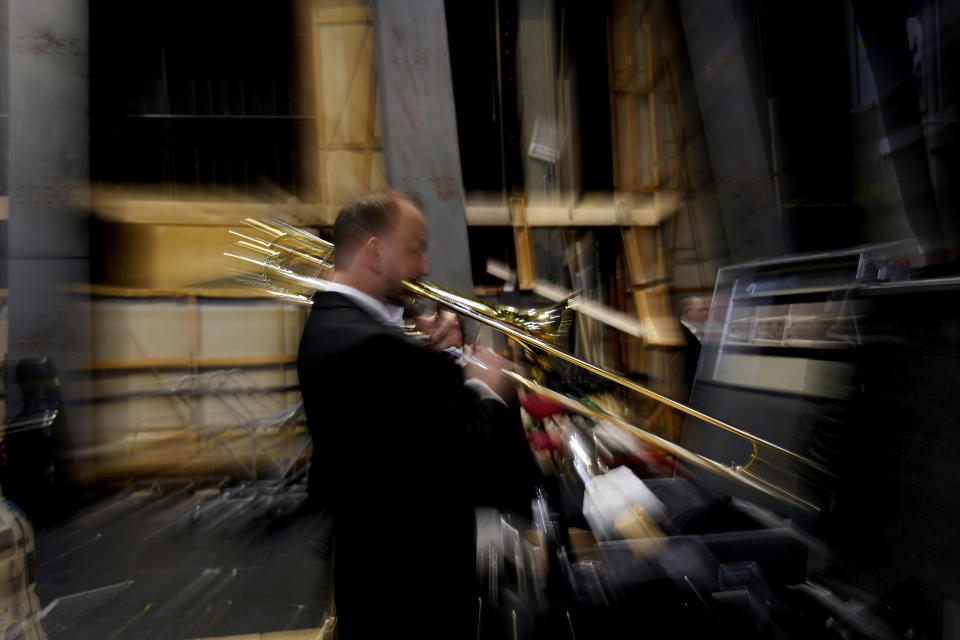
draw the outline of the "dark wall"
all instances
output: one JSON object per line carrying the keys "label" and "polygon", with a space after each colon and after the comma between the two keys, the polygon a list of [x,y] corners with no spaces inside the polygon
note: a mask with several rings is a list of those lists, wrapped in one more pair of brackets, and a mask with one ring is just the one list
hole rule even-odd
{"label": "dark wall", "polygon": [[760,3],[759,12],[763,25],[763,50],[766,56],[766,86],[773,101],[775,138],[781,192],[780,197],[788,249],[797,252],[839,249],[857,244],[862,222],[860,213],[850,201],[852,186],[852,148],[850,115],[850,80],[847,59],[848,37],[843,3],[832,0],[810,2]]}
{"label": "dark wall", "polygon": [[180,0],[151,5],[112,0],[90,1],[91,177],[94,181],[188,185],[224,185],[240,190],[272,184],[296,193],[303,181],[298,152],[310,114],[303,113],[295,94],[295,51],[297,44],[291,2],[270,3],[213,1],[191,2]]}
{"label": "dark wall", "polygon": [[[524,186],[523,159],[526,152],[521,137],[521,122],[518,110],[517,59],[518,8],[516,0],[477,2],[460,2],[449,0],[445,4],[464,185],[466,191],[521,192]],[[571,52],[569,62],[575,67],[582,188],[586,190],[613,190],[606,25],[609,3],[558,2],[558,15],[562,14],[564,47]]]}

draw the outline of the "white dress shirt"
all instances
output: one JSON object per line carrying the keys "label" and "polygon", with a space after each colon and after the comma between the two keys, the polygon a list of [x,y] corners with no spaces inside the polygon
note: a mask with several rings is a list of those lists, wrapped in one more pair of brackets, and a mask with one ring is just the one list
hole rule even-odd
{"label": "white dress shirt", "polygon": [[348,285],[327,280],[324,284],[324,291],[339,293],[349,298],[376,318],[379,322],[402,329],[403,307],[385,304],[368,294]]}
{"label": "white dress shirt", "polygon": [[704,332],[702,327],[698,327],[681,319],[680,321],[682,325],[686,327],[694,336],[701,344],[703,342]]}

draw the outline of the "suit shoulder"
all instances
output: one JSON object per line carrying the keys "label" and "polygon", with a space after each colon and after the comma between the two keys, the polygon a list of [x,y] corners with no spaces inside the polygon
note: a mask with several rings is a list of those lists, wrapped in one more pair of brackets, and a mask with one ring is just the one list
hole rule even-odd
{"label": "suit shoulder", "polygon": [[299,350],[300,356],[327,357],[335,357],[339,354],[355,353],[384,343],[389,344],[404,342],[397,332],[379,323],[363,310],[350,306],[313,309],[304,328]]}

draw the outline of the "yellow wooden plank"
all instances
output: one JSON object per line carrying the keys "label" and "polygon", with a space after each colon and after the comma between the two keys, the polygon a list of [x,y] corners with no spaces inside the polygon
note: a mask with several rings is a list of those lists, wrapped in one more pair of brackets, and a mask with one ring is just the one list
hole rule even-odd
{"label": "yellow wooden plank", "polygon": [[647,346],[683,346],[685,341],[672,314],[668,308],[667,294],[669,290],[664,286],[647,288],[635,288],[633,294],[639,317],[644,326],[644,341]]}
{"label": "yellow wooden plank", "polygon": [[511,217],[514,226],[514,238],[517,268],[517,287],[522,290],[529,290],[533,287],[536,277],[532,252],[532,244],[529,229],[526,225],[526,217],[525,204],[523,198],[511,198],[509,202]]}
{"label": "yellow wooden plank", "polygon": [[[228,233],[230,227],[126,224],[107,226],[104,231],[105,244],[110,248],[109,259],[105,261],[104,284],[126,287],[175,288],[207,284],[225,279],[229,260],[221,254],[231,247],[232,238]],[[235,223],[233,229],[241,226]]]}
{"label": "yellow wooden plank", "polygon": [[319,152],[325,141],[325,128],[320,124],[326,121],[326,113],[324,107],[325,92],[324,87],[323,66],[320,54],[320,29],[317,23],[316,5],[313,9],[309,41],[312,50],[310,57],[312,65],[312,82],[314,102],[313,106],[316,117],[316,124],[312,129],[316,138],[310,142],[317,149],[317,155],[312,166],[313,174],[310,181],[315,185],[315,192],[321,203],[329,200],[326,189],[323,166],[324,160]]}
{"label": "yellow wooden plank", "polygon": [[671,219],[677,211],[680,205],[680,194],[674,191],[660,190],[653,193],[654,201],[654,211],[657,221],[662,222]]}
{"label": "yellow wooden plank", "polygon": [[516,254],[517,268],[517,288],[521,290],[531,290],[536,279],[530,236],[530,229],[527,227],[514,227],[514,238]]}
{"label": "yellow wooden plank", "polygon": [[533,206],[525,208],[525,221],[517,222],[512,219],[507,205],[472,205],[468,203],[466,207],[466,218],[468,226],[517,226],[540,227],[589,226],[656,226],[661,223],[663,214],[667,209],[663,207],[659,209],[653,206],[633,206],[625,200],[608,198],[604,203],[581,202],[574,206]]}
{"label": "yellow wooden plank", "polygon": [[211,192],[195,191],[176,199],[152,190],[122,190],[99,188],[93,191],[91,201],[92,210],[98,219],[110,222],[137,224],[154,224],[192,226],[211,226],[234,225],[245,217],[262,218],[280,218],[297,225],[308,226],[313,225],[318,212],[318,207],[302,203],[292,196],[285,194],[279,197],[275,194],[268,199],[257,201],[245,197],[217,196]]}
{"label": "yellow wooden plank", "polygon": [[363,22],[372,22],[372,13],[369,0],[315,0],[314,19],[317,24],[337,24]]}
{"label": "yellow wooden plank", "polygon": [[631,131],[632,135],[632,145],[635,150],[635,171],[633,185],[638,186],[642,185],[659,186],[652,180],[651,164],[653,160],[653,141],[650,134],[650,107],[649,96],[631,95],[631,116],[634,122],[634,127]]}
{"label": "yellow wooden plank", "polygon": [[315,169],[319,200],[322,205],[333,207],[334,211],[324,211],[323,222],[332,224],[337,208],[360,191],[385,186],[379,107],[377,103],[371,9],[368,0],[319,0],[315,3],[312,35],[317,122],[317,146],[318,156]]}
{"label": "yellow wooden plank", "polygon": [[629,37],[630,29],[626,12],[626,3],[621,0],[617,0],[611,8],[609,24],[609,40],[611,49],[610,62],[613,71],[610,86],[631,84],[629,69],[629,57],[626,53],[626,43]]}
{"label": "yellow wooden plank", "polygon": [[380,140],[369,140],[371,141],[348,142],[324,143],[320,142],[320,151],[341,151],[345,150],[354,151],[363,151],[368,152],[382,149],[382,144]]}
{"label": "yellow wooden plank", "polygon": [[643,269],[642,252],[640,245],[640,240],[637,236],[634,229],[630,228],[623,228],[621,233],[623,248],[623,252],[630,284],[637,286],[646,283],[646,276]]}
{"label": "yellow wooden plank", "polygon": [[257,367],[266,367],[292,363],[296,362],[296,357],[289,355],[235,358],[147,358],[135,360],[106,360],[81,364],[75,368],[79,370],[106,371],[127,371],[149,369],[165,370],[176,369],[188,370],[193,368],[202,369]]}
{"label": "yellow wooden plank", "polygon": [[509,207],[505,204],[497,205],[470,205],[469,202],[466,206],[466,219],[468,226],[511,226],[512,224],[510,217]]}
{"label": "yellow wooden plank", "polygon": [[320,139],[322,144],[353,142],[368,142],[373,103],[371,99],[372,82],[370,77],[374,75],[372,26],[365,23],[317,27],[317,44],[322,82],[321,101],[322,119],[317,123],[321,133]]}
{"label": "yellow wooden plank", "polygon": [[177,289],[169,288],[146,288],[126,287],[95,284],[81,286],[75,289],[77,293],[89,295],[93,297],[142,298],[188,298],[239,299],[277,299],[263,290],[250,287],[232,287],[216,288],[190,287]]}
{"label": "yellow wooden plank", "polygon": [[624,31],[623,35],[624,57],[625,68],[628,84],[635,84],[635,79],[634,51],[633,42],[634,36],[633,13],[631,10],[631,0],[622,0],[622,4],[624,9]]}
{"label": "yellow wooden plank", "polygon": [[646,58],[646,83],[648,87],[654,87],[656,84],[656,66],[653,51],[653,37],[651,25],[650,8],[649,4],[645,7],[641,22],[641,31],[644,36],[644,42]]}
{"label": "yellow wooden plank", "polygon": [[[619,143],[617,121],[616,97],[612,88],[609,94],[612,152],[613,174],[613,184],[616,189],[620,184],[619,177],[620,173],[618,147]],[[613,11],[606,21],[607,35],[608,77],[608,83],[611,88],[615,86],[615,68]]]}
{"label": "yellow wooden plank", "polygon": [[360,192],[367,190],[370,186],[372,167],[367,165],[366,161],[367,155],[364,151],[354,150],[342,150],[340,151],[326,151],[322,152],[324,160],[321,164],[322,175],[321,179],[325,186],[324,192],[328,203],[333,205],[344,204]]}
{"label": "yellow wooden plank", "polygon": [[622,236],[627,267],[630,275],[631,284],[635,286],[644,286],[652,283],[657,280],[656,262],[657,246],[656,230],[647,228],[624,228],[622,232]]}
{"label": "yellow wooden plank", "polygon": [[627,128],[627,136],[626,145],[628,150],[629,164],[629,173],[624,183],[631,185],[641,184],[640,172],[638,156],[638,149],[641,145],[636,136],[636,119],[637,103],[636,96],[628,93],[625,97]]}
{"label": "yellow wooden plank", "polygon": [[658,224],[653,208],[620,208],[616,207],[604,208],[593,207],[575,208],[561,208],[536,207],[527,210],[527,226],[534,227],[575,226],[617,226],[621,225],[640,226],[648,226]]}

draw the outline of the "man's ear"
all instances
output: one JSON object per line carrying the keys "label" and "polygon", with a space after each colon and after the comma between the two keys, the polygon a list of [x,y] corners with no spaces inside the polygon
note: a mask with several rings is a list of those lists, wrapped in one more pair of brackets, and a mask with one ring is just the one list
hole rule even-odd
{"label": "man's ear", "polygon": [[382,241],[378,238],[374,236],[369,236],[364,245],[364,254],[368,269],[378,274],[382,272],[383,249],[384,249]]}

